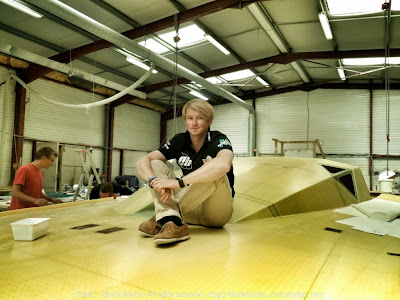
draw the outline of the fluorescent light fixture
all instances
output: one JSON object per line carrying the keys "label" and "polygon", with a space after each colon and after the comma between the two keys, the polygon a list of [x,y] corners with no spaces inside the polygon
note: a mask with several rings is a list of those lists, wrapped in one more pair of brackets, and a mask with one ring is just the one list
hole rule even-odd
{"label": "fluorescent light fixture", "polygon": [[[197,44],[206,40],[205,36],[205,32],[196,25],[194,24],[180,29],[179,32],[180,41],[178,43],[179,47],[184,47],[190,45]],[[159,35],[159,37],[168,43],[175,45],[174,38],[176,35],[176,31],[174,30],[163,34]]]}
{"label": "fluorescent light fixture", "polygon": [[199,98],[207,101],[208,100],[210,99],[208,98],[199,92],[192,90],[191,89],[189,93]]}
{"label": "fluorescent light fixture", "polygon": [[[385,58],[383,57],[372,57],[370,58],[354,58],[342,59],[343,65],[350,66],[383,66],[385,63]],[[395,65],[400,64],[400,57],[389,57],[387,61],[387,64],[391,65]]]}
{"label": "fluorescent light fixture", "polygon": [[0,2],[1,2],[29,15],[36,18],[42,18],[43,16],[43,15],[28,7],[16,1],[12,0],[0,0]]}
{"label": "fluorescent light fixture", "polygon": [[337,70],[339,75],[341,79],[342,80],[346,80],[346,76],[344,70],[342,68],[338,68]]}
{"label": "fluorescent light fixture", "polygon": [[326,39],[331,40],[333,39],[333,35],[331,30],[328,18],[326,12],[320,12],[318,16],[325,35],[326,37]]}
{"label": "fluorescent light fixture", "polygon": [[[126,59],[129,62],[143,69],[148,70],[151,68],[145,64],[137,59],[131,56],[127,56]],[[156,74],[157,72],[157,71],[153,69],[152,72],[152,73]]]}
{"label": "fluorescent light fixture", "polygon": [[210,42],[211,43],[216,47],[222,52],[226,55],[229,55],[230,54],[229,50],[228,50],[221,44],[210,35],[206,34],[205,36]]}
{"label": "fluorescent light fixture", "polygon": [[159,54],[169,52],[169,49],[155,40],[151,38],[146,40],[138,43],[142,46],[143,46],[148,49]]}
{"label": "fluorescent light fixture", "polygon": [[263,85],[267,87],[269,86],[269,85],[266,81],[261,78],[262,77],[257,76],[256,79],[258,81]]}
{"label": "fluorescent light fixture", "polygon": [[251,70],[247,69],[244,70],[228,73],[220,76],[224,79],[228,81],[232,81],[239,80],[247,78],[249,78],[255,75]]}
{"label": "fluorescent light fixture", "polygon": [[[380,13],[382,12],[382,3],[386,1],[372,0],[327,0],[327,7],[328,5],[330,15],[341,16],[345,16],[369,14]],[[391,6],[391,10],[400,10],[400,5],[399,1],[392,1]]]}

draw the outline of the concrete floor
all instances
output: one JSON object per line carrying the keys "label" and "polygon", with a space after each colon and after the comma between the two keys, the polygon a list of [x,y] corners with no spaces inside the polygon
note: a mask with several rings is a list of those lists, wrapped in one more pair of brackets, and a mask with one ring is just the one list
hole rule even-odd
{"label": "concrete floor", "polygon": [[[400,299],[400,257],[387,255],[387,251],[400,253],[400,239],[388,236],[383,237],[353,230],[347,226],[334,221],[350,217],[330,210],[227,224],[223,229],[212,229],[190,225],[191,238],[187,241],[170,245],[156,246],[151,238],[141,237],[137,231],[138,225],[153,215],[149,209],[133,215],[122,215],[114,210],[119,204],[116,200],[70,206],[64,204],[45,210],[33,210],[9,215],[0,213],[0,299],[231,299],[283,299]],[[14,241],[10,223],[30,217],[51,217],[47,235],[31,242]],[[125,229],[105,235],[96,231],[118,226]],[[87,224],[98,224],[98,226],[80,230],[70,228]],[[326,227],[341,229],[341,233],[326,231]]]}

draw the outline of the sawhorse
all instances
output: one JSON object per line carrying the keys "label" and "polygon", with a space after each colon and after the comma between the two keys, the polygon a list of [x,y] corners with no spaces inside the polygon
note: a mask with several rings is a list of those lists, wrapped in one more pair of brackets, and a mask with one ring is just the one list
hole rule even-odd
{"label": "sawhorse", "polygon": [[[100,178],[96,169],[96,167],[93,161],[90,151],[86,150],[78,150],[76,151],[80,159],[82,164],[83,170],[78,183],[78,186],[74,194],[73,202],[74,201],[76,201],[77,196],[79,192],[79,190],[82,186],[84,188],[83,182],[85,177],[86,177],[88,184],[88,189],[86,195],[85,200],[88,200],[92,187],[93,177],[96,177],[96,179],[99,184],[101,183]],[[84,157],[84,153],[89,159],[90,165],[93,172],[94,173],[89,175],[88,169],[87,171],[85,160]]]}

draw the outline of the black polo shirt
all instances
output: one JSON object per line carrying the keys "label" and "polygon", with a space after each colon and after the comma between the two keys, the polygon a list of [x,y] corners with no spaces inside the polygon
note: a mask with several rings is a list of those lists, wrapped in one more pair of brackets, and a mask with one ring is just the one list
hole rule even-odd
{"label": "black polo shirt", "polygon": [[[183,174],[186,175],[194,171],[202,166],[208,156],[215,158],[218,152],[223,149],[227,149],[233,151],[229,139],[223,134],[217,131],[208,131],[204,144],[197,153],[192,147],[189,131],[186,132],[175,135],[171,140],[161,146],[158,150],[164,155],[167,160],[171,159],[175,159],[182,170]],[[232,192],[232,198],[234,195],[234,181],[233,166],[227,174]]]}

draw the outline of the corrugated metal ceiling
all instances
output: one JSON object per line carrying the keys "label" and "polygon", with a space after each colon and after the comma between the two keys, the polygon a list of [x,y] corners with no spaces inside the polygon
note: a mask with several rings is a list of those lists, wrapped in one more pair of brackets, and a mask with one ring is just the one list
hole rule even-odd
{"label": "corrugated metal ceiling", "polygon": [[[327,51],[325,59],[311,59],[319,64],[298,60],[298,70],[294,64],[268,64],[255,67],[253,71],[269,83],[269,87],[262,86],[258,81],[247,79],[230,83],[224,83],[221,87],[242,97],[255,97],[262,92],[263,97],[271,90],[295,86],[314,88],[323,83],[346,85],[350,87],[354,83],[367,83],[382,84],[384,80],[384,72],[379,72],[350,78],[345,81],[341,81],[337,72],[338,60],[333,58],[336,51],[384,49],[385,21],[382,13],[361,18],[340,18],[329,16],[335,41],[328,41],[325,37],[317,16],[322,8],[319,0],[278,0],[276,1],[260,1],[254,5],[258,5],[274,29],[279,34],[289,53]],[[229,48],[233,54],[225,55],[207,41],[195,46],[179,49],[178,54],[169,53],[164,56],[199,74],[232,66],[240,70],[241,64],[277,55],[282,52],[247,7],[248,1],[229,1],[235,4],[237,8],[226,8],[180,25],[181,28],[190,24],[197,24]],[[48,57],[92,43],[97,37],[43,10],[44,17],[40,19],[33,18],[0,2],[0,35],[7,43],[43,56]],[[146,25],[188,10],[198,10],[201,5],[226,2],[229,0],[206,1],[180,0],[120,0],[116,1],[108,0],[67,0],[62,2],[88,16],[120,33],[132,30],[134,25]],[[142,76],[145,71],[127,62],[122,55],[109,48],[91,52],[71,62],[74,66],[125,85]],[[160,105],[168,106],[173,88],[167,85],[161,89],[156,86],[148,96],[149,100]],[[394,29],[400,21],[398,12],[392,12],[389,47],[394,50],[400,46],[400,32]],[[144,85],[147,86],[172,80],[174,75],[157,68],[159,72],[148,79]],[[187,89],[176,86],[177,101],[182,102],[192,98]],[[394,89],[400,77],[399,68],[391,68],[389,73]],[[223,99],[204,91],[211,99],[213,103],[217,103]],[[172,30],[172,26],[162,30],[149,32],[149,34],[159,34]],[[149,35],[137,39],[138,42],[150,37]],[[174,41],[165,41],[173,47]],[[29,0],[17,1],[29,4]],[[304,81],[308,77],[310,82]]]}

